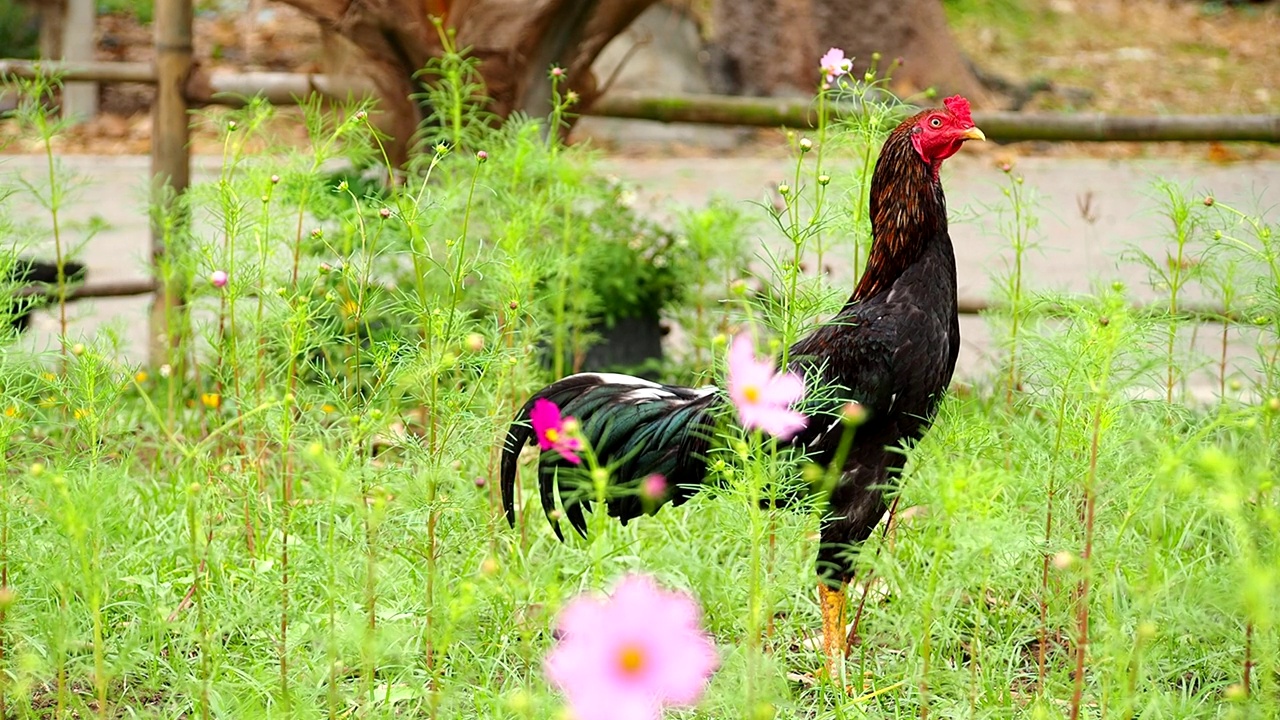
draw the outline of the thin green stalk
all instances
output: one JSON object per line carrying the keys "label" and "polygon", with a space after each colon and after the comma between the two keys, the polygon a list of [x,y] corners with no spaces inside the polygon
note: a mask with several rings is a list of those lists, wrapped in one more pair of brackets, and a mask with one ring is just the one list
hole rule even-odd
{"label": "thin green stalk", "polygon": [[208,624],[203,593],[203,574],[204,564],[200,546],[199,499],[201,488],[198,483],[192,483],[188,488],[186,506],[189,560],[193,579],[191,591],[192,604],[195,606],[197,619],[197,643],[200,655],[200,689],[198,702],[201,720],[207,720],[210,716],[210,696],[211,664],[209,654]]}

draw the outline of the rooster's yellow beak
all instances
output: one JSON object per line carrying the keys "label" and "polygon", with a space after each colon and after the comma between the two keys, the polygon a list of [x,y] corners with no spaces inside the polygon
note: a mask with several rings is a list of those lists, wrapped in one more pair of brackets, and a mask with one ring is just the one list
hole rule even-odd
{"label": "rooster's yellow beak", "polygon": [[966,139],[986,141],[986,137],[982,130],[975,126],[965,130],[961,135]]}

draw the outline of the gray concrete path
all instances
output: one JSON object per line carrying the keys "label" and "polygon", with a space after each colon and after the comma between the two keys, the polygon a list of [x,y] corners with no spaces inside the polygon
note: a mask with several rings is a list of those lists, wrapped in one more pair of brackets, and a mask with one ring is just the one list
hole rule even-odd
{"label": "gray concrete path", "polygon": [[[1173,160],[1118,161],[1087,159],[1035,158],[1020,160],[1015,170],[1038,195],[1039,249],[1027,258],[1026,273],[1030,287],[1087,290],[1098,283],[1121,279],[1145,293],[1145,273],[1131,263],[1119,263],[1119,254],[1132,245],[1161,255],[1168,242],[1169,221],[1161,216],[1153,183],[1159,177],[1190,188],[1197,196],[1210,193],[1243,209],[1274,208],[1280,201],[1280,163],[1242,163],[1224,166]],[[66,215],[73,225],[71,238],[82,235],[74,226],[95,218],[106,225],[77,255],[88,262],[94,282],[145,277],[148,237],[144,195],[148,161],[142,157],[66,156],[60,162],[82,182]],[[605,160],[602,169],[636,185],[640,203],[665,216],[675,205],[700,206],[716,195],[744,203],[761,200],[793,171],[787,159],[726,158],[612,159]],[[987,208],[1003,204],[1004,174],[989,160],[960,154],[943,169],[952,217],[962,298],[988,298],[992,274],[1002,268],[1009,251],[998,230],[998,215]],[[118,334],[127,358],[141,359],[145,350],[146,298],[90,300],[74,304],[74,334],[92,334],[106,327]],[[960,373],[973,378],[987,370],[988,339],[982,321],[971,316],[964,321],[965,344]],[[9,156],[0,158],[0,176],[38,178],[45,171],[42,157]],[[47,311],[38,318],[35,331],[24,341],[30,348],[50,345],[55,324]],[[217,158],[197,158],[195,180],[209,179]],[[762,243],[778,240],[762,223],[757,232]],[[22,213],[31,211],[29,201],[6,200]],[[763,210],[748,207],[748,212],[763,216]]]}

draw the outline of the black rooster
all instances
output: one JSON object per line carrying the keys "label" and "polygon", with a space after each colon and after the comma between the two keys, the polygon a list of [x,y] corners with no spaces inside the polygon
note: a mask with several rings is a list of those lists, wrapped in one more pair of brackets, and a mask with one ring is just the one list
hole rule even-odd
{"label": "black rooster", "polygon": [[[968,101],[958,96],[944,100],[944,108],[925,110],[901,123],[886,139],[873,174],[870,201],[873,241],[866,271],[840,313],[790,348],[788,369],[826,387],[821,407],[802,407],[809,424],[784,444],[803,450],[811,460],[826,466],[834,461],[844,428],[839,410],[850,402],[860,403],[865,414],[828,499],[817,558],[824,641],[829,672],[844,652],[845,589],[853,575],[852,546],[866,540],[886,510],[883,491],[896,482],[904,461],[901,445],[915,442],[926,432],[953,374],[959,347],[956,266],[938,168],[969,139],[986,139],[971,120]],[[501,488],[508,521],[515,523],[514,491],[519,451],[531,440],[530,413],[537,399],[550,400],[579,422],[581,436],[610,470],[610,483],[628,490],[608,496],[608,514],[627,520],[655,508],[642,502],[637,488],[642,479],[656,473],[667,477],[667,500],[679,505],[702,484],[716,420],[729,400],[717,388],[694,389],[662,385],[629,376],[585,373],[567,377],[537,392],[518,413],[506,439],[501,466]],[[565,517],[582,533],[588,501],[569,496],[565,461],[556,452],[543,452],[538,466],[541,503],[559,536],[560,528],[554,512],[558,484]]]}
{"label": "black rooster", "polygon": [[[56,264],[18,257],[11,260],[3,274],[3,285],[14,286],[19,291],[28,286],[43,285],[55,286],[58,281],[58,269]],[[22,332],[29,327],[32,313],[48,296],[47,292],[25,295],[19,292],[14,292],[8,297],[0,297],[0,317],[8,318],[11,326],[17,332]],[[86,271],[85,267],[78,263],[68,261],[63,264],[63,277],[66,284],[83,281]]]}

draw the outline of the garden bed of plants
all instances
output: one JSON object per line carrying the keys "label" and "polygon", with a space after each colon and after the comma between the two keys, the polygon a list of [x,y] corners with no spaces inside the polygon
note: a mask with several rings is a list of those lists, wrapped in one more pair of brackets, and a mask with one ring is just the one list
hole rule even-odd
{"label": "garden bed of plants", "polygon": [[[67,335],[58,349],[36,357],[0,342],[0,717],[294,717],[569,718],[563,678],[546,670],[563,608],[638,574],[698,605],[698,623],[714,646],[716,667],[697,703],[669,711],[680,718],[1100,717],[1273,718],[1280,703],[1280,487],[1280,225],[1217,199],[1166,186],[1168,256],[1140,257],[1163,299],[1160,311],[1136,310],[1127,288],[1102,277],[1092,296],[1044,295],[1018,269],[1035,242],[1034,207],[1011,169],[1000,308],[988,317],[1002,349],[985,382],[950,392],[933,430],[911,453],[894,520],[862,548],[853,598],[860,629],[842,678],[823,677],[813,573],[819,508],[762,509],[761,496],[806,484],[810,471],[729,433],[713,486],[683,505],[620,527],[597,512],[588,537],[556,541],[526,481],[514,529],[502,517],[494,483],[505,425],[531,391],[581,364],[598,329],[639,314],[682,324],[690,343],[646,370],[666,380],[698,385],[722,378],[729,337],[752,328],[766,348],[783,348],[841,305],[849,292],[808,271],[829,255],[865,258],[870,237],[865,198],[875,152],[903,107],[893,102],[789,140],[796,164],[779,206],[708,206],[661,228],[633,213],[622,188],[595,173],[591,152],[546,139],[572,105],[557,94],[553,116],[489,125],[467,59],[452,55],[430,70],[431,104],[440,109],[413,167],[390,174],[364,108],[306,108],[307,146],[268,152],[271,107],[258,103],[210,120],[223,148],[222,172],[155,217],[171,248],[159,272],[188,289],[167,359],[151,368],[124,364],[111,338]],[[0,203],[7,258],[28,238],[52,232],[61,254],[80,240],[57,223],[69,183],[51,150],[47,182],[4,189],[39,197],[48,215],[17,218]],[[29,85],[14,120],[30,142],[50,149],[61,128],[36,102],[44,88]],[[1256,344],[1249,368],[1188,352],[1188,331]],[[768,217],[786,254],[763,250],[742,234],[744,216]],[[1220,380],[1216,402],[1191,403],[1184,380],[1205,367]],[[1188,293],[1214,300],[1218,315],[1186,312]],[[827,176],[831,158],[847,158],[848,174]],[[868,84],[823,90],[867,97]]]}

